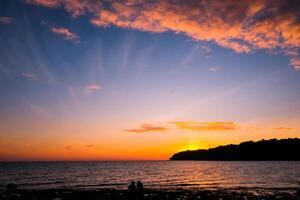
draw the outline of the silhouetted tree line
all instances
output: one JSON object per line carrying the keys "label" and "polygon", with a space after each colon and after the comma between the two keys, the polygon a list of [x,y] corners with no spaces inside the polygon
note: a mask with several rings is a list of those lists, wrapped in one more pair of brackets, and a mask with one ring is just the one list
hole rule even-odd
{"label": "silhouetted tree line", "polygon": [[220,146],[215,148],[211,148],[207,150],[202,149],[196,150],[191,150],[175,153],[169,160],[217,160],[224,161],[228,160],[232,161],[263,160],[281,160],[286,161],[291,160],[300,160],[300,139],[296,138],[290,138],[288,139],[283,139],[279,140],[275,139],[267,140],[263,140],[255,142],[251,141],[243,142],[238,145],[234,145],[232,144],[224,146]]}

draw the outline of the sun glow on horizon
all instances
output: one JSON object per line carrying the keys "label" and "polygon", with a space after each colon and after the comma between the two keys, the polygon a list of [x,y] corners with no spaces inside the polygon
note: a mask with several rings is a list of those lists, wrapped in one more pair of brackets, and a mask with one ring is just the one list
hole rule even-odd
{"label": "sun glow on horizon", "polygon": [[192,150],[204,149],[202,147],[196,144],[191,144],[187,145],[184,149],[181,149],[181,151]]}

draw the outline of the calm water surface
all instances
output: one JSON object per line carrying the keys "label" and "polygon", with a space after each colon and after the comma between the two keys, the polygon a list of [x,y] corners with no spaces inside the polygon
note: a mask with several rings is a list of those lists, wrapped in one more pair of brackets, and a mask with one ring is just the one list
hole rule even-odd
{"label": "calm water surface", "polygon": [[272,162],[231,162],[209,161],[119,161],[107,162],[41,162],[7,163],[0,163],[0,184],[2,188],[9,183],[16,183],[22,188],[62,188],[66,187],[71,188],[126,188],[128,184],[131,180],[140,180],[144,183],[145,187],[152,188],[156,188],[160,187],[167,188],[213,188],[217,187],[226,188],[251,187],[260,188],[282,188],[297,187],[300,180],[300,162]]}

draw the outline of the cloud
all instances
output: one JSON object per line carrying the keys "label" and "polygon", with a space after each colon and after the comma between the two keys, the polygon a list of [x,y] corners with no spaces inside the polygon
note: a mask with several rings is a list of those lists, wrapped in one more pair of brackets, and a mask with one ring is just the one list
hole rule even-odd
{"label": "cloud", "polygon": [[85,148],[94,148],[96,146],[94,145],[84,145]]}
{"label": "cloud", "polygon": [[25,2],[32,4],[38,5],[46,7],[53,8],[59,6],[61,1],[59,0],[25,0]]}
{"label": "cloud", "polygon": [[21,75],[22,76],[27,79],[34,80],[38,80],[38,76],[34,73],[28,72],[25,72],[21,73]]}
{"label": "cloud", "polygon": [[101,90],[101,86],[97,84],[90,84],[86,86],[86,90],[89,91],[93,92],[91,91],[97,91]]}
{"label": "cloud", "polygon": [[211,67],[210,66],[209,71],[214,72],[219,71],[221,69],[218,67]]}
{"label": "cloud", "polygon": [[48,23],[46,21],[42,20],[40,22],[41,25],[47,25]]}
{"label": "cloud", "polygon": [[135,133],[139,133],[152,132],[156,132],[167,131],[168,129],[168,128],[161,126],[156,126],[149,124],[142,124],[139,128],[135,129],[125,129],[125,131]]}
{"label": "cloud", "polygon": [[171,122],[171,124],[175,124],[179,129],[197,131],[222,131],[237,130],[237,125],[233,122],[204,122],[186,121],[179,121],[175,122]]}
{"label": "cloud", "polygon": [[300,6],[300,2],[297,0],[284,1],[280,0],[248,0],[232,3],[231,0],[218,1],[204,0],[192,0],[186,1],[174,0],[170,1],[156,0],[152,1],[130,0],[117,1],[71,0],[66,1],[60,0],[27,0],[28,3],[40,5],[47,7],[64,7],[72,16],[76,17],[85,13],[92,13],[93,17],[90,22],[95,25],[103,27],[113,25],[124,28],[130,28],[145,31],[158,32],[173,31],[177,33],[183,33],[196,40],[214,41],[219,45],[230,48],[238,52],[247,52],[258,48],[267,49],[296,47],[300,47],[300,26],[299,22],[300,15],[299,10]]}
{"label": "cloud", "polygon": [[10,17],[0,17],[0,24],[11,24],[13,21]]}
{"label": "cloud", "polygon": [[293,130],[293,128],[287,127],[276,127],[273,129],[281,131],[288,131]]}
{"label": "cloud", "polygon": [[40,116],[44,117],[45,118],[50,118],[51,116],[49,112],[46,108],[42,107],[42,106],[29,103],[29,106],[31,110]]}
{"label": "cloud", "polygon": [[293,68],[297,71],[300,70],[300,58],[296,57],[292,58],[290,61],[290,65],[294,67]]}
{"label": "cloud", "polygon": [[65,150],[69,150],[72,149],[72,145],[67,145],[63,147]]}
{"label": "cloud", "polygon": [[63,27],[58,27],[56,28],[52,28],[51,31],[56,34],[62,36],[64,39],[76,42],[79,42],[80,38],[80,37],[76,35],[76,34],[72,32],[68,29]]}
{"label": "cloud", "polygon": [[203,57],[209,58],[211,56],[212,52],[212,50],[210,46],[205,45],[201,46],[202,52],[202,54],[205,56]]}

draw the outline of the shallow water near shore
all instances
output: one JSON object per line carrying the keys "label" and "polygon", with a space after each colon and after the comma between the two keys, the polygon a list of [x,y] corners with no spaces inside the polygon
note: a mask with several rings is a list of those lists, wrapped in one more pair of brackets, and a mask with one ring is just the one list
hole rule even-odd
{"label": "shallow water near shore", "polygon": [[144,184],[146,188],[174,188],[194,189],[235,188],[281,190],[293,190],[298,187],[298,183],[300,180],[300,161],[266,161],[232,162],[228,161],[224,162],[218,161],[96,161],[94,162],[18,162],[0,163],[0,183],[2,190],[9,183],[17,184],[18,188],[25,189],[79,188],[88,189],[101,189],[105,188],[126,189],[128,184],[132,180],[141,180]]}

